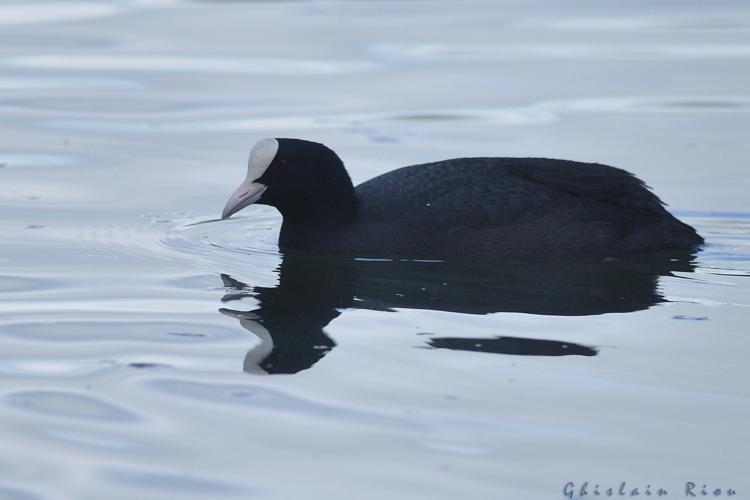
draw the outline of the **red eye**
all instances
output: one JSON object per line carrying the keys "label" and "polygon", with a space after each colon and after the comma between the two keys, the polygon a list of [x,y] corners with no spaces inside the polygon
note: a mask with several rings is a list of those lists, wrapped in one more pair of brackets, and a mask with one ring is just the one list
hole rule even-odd
{"label": "red eye", "polygon": [[284,159],[280,159],[278,162],[280,166],[284,167],[287,166],[287,161]]}

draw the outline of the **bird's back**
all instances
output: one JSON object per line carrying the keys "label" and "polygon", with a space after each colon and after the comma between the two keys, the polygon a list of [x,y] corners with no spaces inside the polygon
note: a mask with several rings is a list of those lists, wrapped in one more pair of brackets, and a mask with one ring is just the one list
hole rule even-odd
{"label": "bird's back", "polygon": [[374,178],[356,187],[359,209],[358,225],[345,240],[364,242],[372,248],[382,247],[391,253],[435,255],[495,255],[521,259],[545,257],[621,254],[701,243],[701,239],[690,227],[678,221],[665,210],[661,201],[637,178],[626,171],[605,165],[538,158],[461,158],[401,168]]}

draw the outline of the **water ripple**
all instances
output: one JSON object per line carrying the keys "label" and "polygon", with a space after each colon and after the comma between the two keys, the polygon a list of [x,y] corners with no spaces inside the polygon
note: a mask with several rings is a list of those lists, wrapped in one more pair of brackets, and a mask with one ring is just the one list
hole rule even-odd
{"label": "water ripple", "polygon": [[58,22],[102,17],[112,15],[120,11],[115,5],[103,3],[81,2],[66,2],[58,4],[53,3],[15,4],[6,4],[0,5],[0,25],[15,25],[37,23]]}
{"label": "water ripple", "polygon": [[21,489],[9,486],[5,486],[0,483],[0,499],[15,500],[40,500],[50,497],[40,495],[32,492],[27,489]]}
{"label": "water ripple", "polygon": [[[750,96],[727,96],[697,95],[685,96],[597,97],[578,99],[539,101],[527,105],[501,108],[442,108],[418,109],[387,112],[338,113],[312,112],[306,115],[260,116],[255,111],[252,118],[220,117],[218,112],[199,119],[179,118],[167,115],[145,114],[138,116],[126,116],[110,119],[50,119],[43,123],[49,127],[78,130],[106,130],[116,132],[179,133],[215,131],[251,131],[266,132],[270,130],[340,130],[372,125],[390,126],[400,123],[424,123],[461,122],[500,126],[543,125],[558,121],[562,116],[577,113],[637,112],[746,113],[750,110]],[[143,118],[159,119],[157,128],[152,120],[144,122]]]}
{"label": "water ripple", "polygon": [[164,321],[152,320],[150,321],[65,321],[16,323],[4,324],[0,330],[2,336],[12,337],[28,341],[48,343],[54,342],[67,344],[71,342],[97,343],[106,342],[139,342],[180,344],[213,343],[237,339],[238,335],[235,330],[211,324],[202,324],[196,321],[188,322]]}
{"label": "water ripple", "polygon": [[[252,495],[255,491],[246,486],[231,482],[198,476],[195,472],[185,473],[174,471],[160,471],[152,469],[144,470],[130,467],[114,466],[100,466],[96,473],[107,480],[126,487],[136,488],[142,493],[146,490],[155,490],[164,493],[169,492],[173,495],[202,495],[205,498],[211,498],[215,495],[237,494]],[[171,496],[167,498],[176,498]]]}
{"label": "water ripple", "polygon": [[750,44],[743,43],[685,44],[659,43],[624,44],[556,43],[552,44],[536,43],[506,43],[502,44],[480,43],[423,43],[419,44],[397,43],[381,43],[370,46],[370,50],[373,55],[386,60],[401,61],[465,61],[469,62],[520,59],[524,60],[539,59],[583,60],[588,59],[652,60],[675,59],[730,59],[750,57]]}
{"label": "water ripple", "polygon": [[209,56],[194,56],[141,54],[137,55],[115,54],[102,55],[65,54],[63,55],[36,55],[6,58],[3,62],[9,65],[34,68],[97,71],[127,71],[182,72],[249,75],[304,76],[326,75],[372,71],[380,68],[379,64],[367,61],[345,60],[284,59],[236,58]]}
{"label": "water ripple", "polygon": [[211,403],[226,407],[227,405],[249,407],[261,410],[268,410],[320,418],[328,421],[334,419],[351,424],[364,424],[411,429],[420,429],[421,425],[406,419],[383,414],[374,413],[326,404],[312,400],[308,400],[256,385],[211,383],[174,379],[154,379],[147,382],[150,387],[167,395],[190,399],[205,403]]}
{"label": "water ripple", "polygon": [[511,27],[518,28],[549,29],[567,31],[602,31],[606,32],[619,31],[644,31],[648,30],[657,31],[667,30],[696,31],[743,31],[750,30],[750,18],[741,14],[735,17],[713,16],[661,16],[575,17],[561,17],[553,19],[541,19],[537,18],[521,19],[511,22]]}
{"label": "water ripple", "polygon": [[36,278],[16,276],[0,275],[0,294],[7,293],[12,293],[34,291],[49,289],[57,286],[56,282],[46,279]]}
{"label": "water ripple", "polygon": [[69,155],[55,154],[16,153],[4,151],[0,151],[0,167],[16,168],[39,167],[67,167],[75,165],[79,163],[77,159]]}
{"label": "water ripple", "polygon": [[37,414],[68,418],[115,422],[131,422],[139,419],[135,415],[119,407],[90,396],[66,391],[44,390],[27,390],[8,394],[4,398],[6,404],[19,409]]}
{"label": "water ripple", "polygon": [[0,78],[0,90],[21,90],[25,91],[34,90],[57,90],[64,89],[68,90],[93,89],[137,89],[142,87],[142,85],[131,80],[111,78],[90,77],[74,78],[55,76],[36,77],[30,76],[4,76]]}
{"label": "water ripple", "polygon": [[[235,270],[246,276],[248,271],[273,268],[278,264],[280,257],[278,246],[278,232],[281,220],[280,216],[274,209],[261,209],[248,216],[234,218],[224,221],[202,218],[186,220],[171,228],[167,234],[161,241],[161,245],[172,252],[192,258],[205,269],[218,273],[224,273]],[[251,260],[254,265],[249,269],[248,264]]]}

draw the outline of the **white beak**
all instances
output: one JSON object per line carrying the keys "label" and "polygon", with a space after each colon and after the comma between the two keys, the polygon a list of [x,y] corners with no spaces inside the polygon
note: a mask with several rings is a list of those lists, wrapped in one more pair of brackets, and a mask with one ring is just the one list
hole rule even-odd
{"label": "white beak", "polygon": [[231,196],[224,209],[222,215],[222,220],[227,218],[244,208],[258,201],[267,188],[264,184],[254,182],[250,179],[246,179],[236,190]]}

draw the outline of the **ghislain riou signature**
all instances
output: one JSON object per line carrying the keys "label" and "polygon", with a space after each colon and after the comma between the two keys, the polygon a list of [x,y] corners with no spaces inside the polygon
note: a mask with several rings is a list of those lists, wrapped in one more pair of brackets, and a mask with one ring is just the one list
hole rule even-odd
{"label": "ghislain riou signature", "polygon": [[585,481],[579,484],[569,481],[563,487],[563,495],[568,498],[601,497],[637,497],[644,496],[667,497],[672,491],[677,496],[681,496],[689,498],[708,497],[732,497],[737,495],[737,491],[730,487],[720,487],[688,481],[680,488],[655,487],[650,484],[644,485],[634,485],[622,480],[619,484],[613,485],[606,484],[602,485],[596,483]]}

